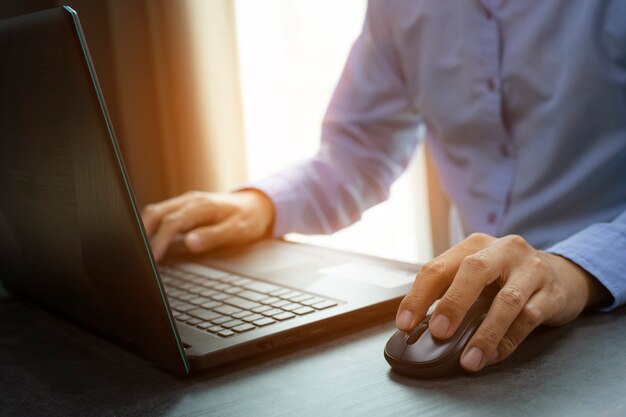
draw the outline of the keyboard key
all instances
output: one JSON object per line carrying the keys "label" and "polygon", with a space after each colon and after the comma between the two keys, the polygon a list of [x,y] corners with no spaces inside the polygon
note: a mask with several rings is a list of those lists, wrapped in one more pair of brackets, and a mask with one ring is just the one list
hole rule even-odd
{"label": "keyboard key", "polygon": [[241,309],[228,305],[224,305],[216,307],[213,310],[221,314],[226,315],[231,315],[233,314],[241,311]]}
{"label": "keyboard key", "polygon": [[278,308],[291,304],[291,302],[287,300],[281,300],[271,304],[274,307]]}
{"label": "keyboard key", "polygon": [[213,324],[209,322],[202,322],[195,326],[197,327],[204,330],[208,329],[209,327],[213,327]]}
{"label": "keyboard key", "polygon": [[269,293],[269,295],[279,297],[280,295],[288,293],[292,291],[292,290],[284,288],[279,288],[281,289],[278,289]]}
{"label": "keyboard key", "polygon": [[176,318],[180,321],[186,321],[192,318],[192,317],[186,314],[181,314],[177,317]]}
{"label": "keyboard key", "polygon": [[211,320],[212,323],[218,325],[220,325],[228,321],[231,321],[232,319],[231,317],[227,316],[221,316],[221,317],[214,319]]}
{"label": "keyboard key", "polygon": [[202,320],[196,318],[192,318],[186,321],[186,323],[190,325],[194,326],[202,322]]}
{"label": "keyboard key", "polygon": [[308,306],[304,306],[302,307],[291,311],[294,313],[298,315],[303,315],[311,313],[316,310],[315,309]]}
{"label": "keyboard key", "polygon": [[211,299],[218,301],[221,301],[225,299],[231,297],[229,296],[231,295],[222,293],[218,293],[212,296],[211,295]]}
{"label": "keyboard key", "polygon": [[242,320],[234,319],[236,320],[231,320],[227,322],[221,323],[221,326],[225,328],[231,328],[237,326],[238,326],[244,323]]}
{"label": "keyboard key", "polygon": [[190,292],[194,294],[198,294],[203,291],[205,290],[205,288],[201,286],[196,285],[186,289]]}
{"label": "keyboard key", "polygon": [[188,283],[184,283],[178,286],[180,288],[186,290],[195,286],[195,284],[187,282]]}
{"label": "keyboard key", "polygon": [[186,293],[182,294],[177,297],[176,298],[180,300],[187,301],[191,299],[196,297],[196,295],[189,293]]}
{"label": "keyboard key", "polygon": [[220,326],[213,326],[206,329],[210,332],[215,333],[221,332],[220,331],[224,330],[224,328]]}
{"label": "keyboard key", "polygon": [[332,301],[324,301],[324,302],[313,304],[312,307],[316,309],[321,310],[331,307],[335,306],[338,304],[336,302]]}
{"label": "keyboard key", "polygon": [[[243,310],[239,312],[231,315],[231,317],[238,319],[242,319],[247,316],[255,315],[255,314],[249,311]],[[245,322],[245,319],[244,320]]]}
{"label": "keyboard key", "polygon": [[223,291],[231,287],[230,285],[224,283],[221,283],[214,285],[212,288],[219,291]]}
{"label": "keyboard key", "polygon": [[280,301],[280,298],[276,297],[269,297],[261,300],[260,302],[264,304],[271,304]]}
{"label": "keyboard key", "polygon": [[300,303],[304,305],[310,306],[314,304],[320,303],[328,300],[326,300],[320,297],[314,297],[301,301]]}
{"label": "keyboard key", "polygon": [[302,293],[298,291],[290,291],[290,292],[280,295],[279,297],[283,299],[287,299],[291,300],[291,299],[302,295],[304,293]]}
{"label": "keyboard key", "polygon": [[202,276],[207,276],[213,278],[218,278],[229,273],[208,267],[203,265],[195,264],[190,264],[180,264],[176,265],[176,269],[184,271],[188,273],[194,274]]}
{"label": "keyboard key", "polygon": [[257,307],[261,304],[251,301],[238,297],[232,297],[224,300],[225,303],[233,305],[242,309],[249,309],[249,310]]}
{"label": "keyboard key", "polygon": [[235,333],[231,330],[230,330],[227,329],[217,333],[219,336],[226,337],[234,335]]}
{"label": "keyboard key", "polygon": [[189,300],[188,300],[190,304],[200,305],[205,302],[210,301],[210,300],[204,297],[196,297]]}
{"label": "keyboard key", "polygon": [[283,310],[275,308],[273,309],[272,309],[262,312],[262,314],[266,316],[271,317],[278,314],[283,313]]}
{"label": "keyboard key", "polygon": [[264,317],[264,318],[254,321],[253,324],[259,327],[262,327],[270,324],[275,323],[275,320],[271,318],[267,317]]}
{"label": "keyboard key", "polygon": [[253,322],[260,319],[264,318],[264,316],[260,314],[253,314],[243,318],[243,321],[248,322]]}
{"label": "keyboard key", "polygon": [[273,291],[280,289],[278,286],[259,281],[255,281],[243,286],[245,286],[247,289],[255,291],[262,293],[268,294]]}
{"label": "keyboard key", "polygon": [[214,301],[212,300],[201,304],[202,307],[209,309],[215,308],[216,307],[222,305],[222,303],[218,301]]}
{"label": "keyboard key", "polygon": [[233,281],[231,281],[231,284],[234,285],[239,286],[243,286],[253,282],[252,280],[247,278],[241,277],[236,277],[238,278]]}
{"label": "keyboard key", "polygon": [[299,308],[304,307],[300,304],[296,303],[294,303],[286,305],[280,308],[283,310],[288,311],[292,311]]}
{"label": "keyboard key", "polygon": [[172,307],[176,310],[183,312],[196,308],[196,306],[192,304],[184,303],[180,303],[182,304],[179,304],[174,307]]}
{"label": "keyboard key", "polygon": [[237,295],[240,297],[245,298],[254,301],[259,301],[267,297],[265,294],[260,293],[248,290],[244,290]]}
{"label": "keyboard key", "polygon": [[245,323],[238,326],[232,328],[232,330],[238,333],[241,333],[255,328],[255,326],[251,324],[247,323]]}
{"label": "keyboard key", "polygon": [[226,293],[229,294],[236,294],[242,291],[242,289],[238,287],[232,286],[231,287],[223,291]]}
{"label": "keyboard key", "polygon": [[313,296],[309,294],[302,294],[299,296],[295,296],[297,297],[290,298],[291,301],[300,303],[301,302],[305,300],[313,298]]}
{"label": "keyboard key", "polygon": [[184,313],[182,313],[178,311],[174,311],[173,310],[172,315],[176,318],[183,314]]}
{"label": "keyboard key", "polygon": [[228,274],[230,275],[226,275],[219,278],[219,281],[227,283],[231,283],[236,280],[240,278],[239,277],[235,275],[232,275]]}
{"label": "keyboard key", "polygon": [[218,292],[212,289],[205,289],[199,293],[200,296],[209,297],[210,297],[218,293]]}
{"label": "keyboard key", "polygon": [[273,308],[272,307],[265,305],[259,305],[259,306],[252,309],[250,310],[256,313],[261,313],[269,310]]}
{"label": "keyboard key", "polygon": [[184,291],[178,289],[170,288],[172,289],[167,289],[166,292],[169,297],[176,297],[182,294],[184,294]]}
{"label": "keyboard key", "polygon": [[289,319],[295,317],[295,315],[289,312],[283,312],[279,314],[273,316],[274,319],[281,321]]}
{"label": "keyboard key", "polygon": [[221,316],[221,315],[213,311],[206,310],[202,308],[198,308],[193,310],[188,311],[187,315],[188,314],[194,317],[201,319],[205,321],[210,321]]}

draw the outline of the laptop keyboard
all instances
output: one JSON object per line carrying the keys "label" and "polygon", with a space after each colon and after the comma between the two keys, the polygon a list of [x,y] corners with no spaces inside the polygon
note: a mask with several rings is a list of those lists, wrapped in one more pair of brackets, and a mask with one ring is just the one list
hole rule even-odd
{"label": "laptop keyboard", "polygon": [[258,280],[202,266],[186,265],[160,266],[160,273],[175,319],[217,336],[226,337],[264,327],[300,316],[306,315],[337,306],[338,302],[312,294],[299,291]]}

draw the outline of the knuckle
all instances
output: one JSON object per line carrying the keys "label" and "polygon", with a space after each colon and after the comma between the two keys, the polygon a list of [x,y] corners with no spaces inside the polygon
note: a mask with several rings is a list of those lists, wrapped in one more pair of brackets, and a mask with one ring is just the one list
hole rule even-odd
{"label": "knuckle", "polygon": [[443,297],[439,303],[438,310],[442,312],[455,313],[462,309],[464,302],[465,297],[461,294],[453,291],[448,291]]}
{"label": "knuckle", "polygon": [[539,254],[535,254],[528,259],[528,265],[531,269],[533,274],[539,274],[542,276],[548,272],[548,268],[543,258]]}
{"label": "knuckle", "polygon": [[477,243],[484,243],[490,241],[492,238],[488,235],[484,233],[478,232],[477,232],[470,234],[467,239],[471,241],[473,241]]}
{"label": "knuckle", "polygon": [[490,270],[490,264],[486,256],[482,254],[474,254],[472,255],[466,256],[462,262],[463,267],[473,271],[486,272]]}
{"label": "knuckle", "polygon": [[436,258],[423,265],[420,271],[421,274],[426,275],[438,275],[442,274],[445,270],[445,261],[441,258]]}
{"label": "knuckle", "polygon": [[507,356],[511,354],[518,347],[519,343],[512,335],[506,334],[501,340],[498,346],[498,350],[502,356]]}
{"label": "knuckle", "polygon": [[501,303],[503,303],[513,309],[519,310],[524,306],[525,300],[524,292],[520,289],[514,286],[509,285],[501,289],[498,294],[497,297]]}
{"label": "knuckle", "polygon": [[422,296],[418,293],[414,291],[409,291],[411,292],[407,293],[402,301],[402,306],[406,307],[410,307],[413,308],[421,305],[424,301]]}
{"label": "knuckle", "polygon": [[523,309],[521,313],[526,323],[533,328],[534,328],[540,325],[542,321],[542,314],[540,310],[536,307],[532,305],[527,304]]}
{"label": "knuckle", "polygon": [[500,341],[500,337],[497,331],[490,327],[481,328],[477,331],[476,338],[476,344],[483,346],[490,347],[494,347],[498,345]]}
{"label": "knuckle", "polygon": [[154,215],[158,214],[159,210],[158,206],[155,204],[149,204],[144,207],[143,211],[142,211],[144,215]]}
{"label": "knuckle", "polygon": [[515,235],[509,235],[503,238],[506,245],[514,250],[527,250],[530,246],[522,236],[513,234]]}
{"label": "knuckle", "polygon": [[171,213],[164,216],[162,222],[163,223],[170,226],[180,222],[182,216],[178,213]]}

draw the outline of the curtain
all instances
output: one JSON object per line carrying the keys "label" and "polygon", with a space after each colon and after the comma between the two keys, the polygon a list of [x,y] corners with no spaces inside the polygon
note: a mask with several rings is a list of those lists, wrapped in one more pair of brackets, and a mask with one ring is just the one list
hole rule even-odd
{"label": "curtain", "polygon": [[99,0],[3,0],[0,5],[0,18],[67,4],[78,12],[137,199],[141,206],[193,189],[212,191],[225,191],[246,179],[243,120],[239,82],[233,5],[231,0],[210,0],[197,4],[200,0]]}

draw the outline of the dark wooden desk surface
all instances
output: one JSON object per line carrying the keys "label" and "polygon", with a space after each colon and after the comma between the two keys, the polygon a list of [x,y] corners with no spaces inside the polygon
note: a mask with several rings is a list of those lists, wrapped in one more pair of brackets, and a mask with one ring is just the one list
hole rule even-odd
{"label": "dark wooden desk surface", "polygon": [[66,321],[36,306],[0,296],[0,416],[85,416],[89,415],[108,416],[143,415],[158,416],[350,416],[354,415],[393,416],[456,416],[460,415],[495,416],[535,415],[540,416],[626,416],[626,309],[609,314],[588,314],[566,327],[538,331],[507,361],[476,376],[465,375],[434,380],[413,380],[391,373],[382,355],[383,345],[394,329],[391,321],[298,349],[292,349],[270,357],[182,379],[167,374],[118,344]]}

